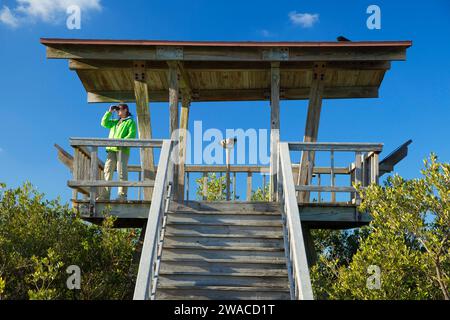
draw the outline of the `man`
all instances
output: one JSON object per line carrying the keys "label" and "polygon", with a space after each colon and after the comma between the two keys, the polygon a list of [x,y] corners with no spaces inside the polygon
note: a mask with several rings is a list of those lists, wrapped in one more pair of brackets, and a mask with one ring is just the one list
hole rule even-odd
{"label": "man", "polygon": [[[104,115],[101,121],[101,125],[106,128],[110,129],[109,136],[110,139],[132,139],[136,138],[136,124],[132,117],[127,104],[121,103],[116,106],[110,106],[109,110]],[[121,181],[126,181],[128,178],[128,171],[127,169],[129,156],[130,152],[129,147],[106,147],[107,157],[104,170],[104,177],[106,181],[112,181],[115,169],[117,168],[119,179]],[[100,193],[98,200],[109,200],[111,189],[110,187],[105,187]],[[125,201],[127,198],[127,187],[118,187],[118,200]],[[119,119],[111,119],[114,112],[118,112]],[[121,155],[119,158],[119,151],[121,151]]]}

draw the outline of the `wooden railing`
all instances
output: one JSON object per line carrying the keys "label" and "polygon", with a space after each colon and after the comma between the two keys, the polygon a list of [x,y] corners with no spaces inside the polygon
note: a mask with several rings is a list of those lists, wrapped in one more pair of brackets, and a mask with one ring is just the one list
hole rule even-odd
{"label": "wooden railing", "polygon": [[143,300],[154,299],[157,285],[158,275],[163,243],[166,220],[171,197],[171,192],[173,185],[173,180],[174,166],[171,160],[172,144],[172,140],[164,140],[160,156],[155,182],[155,187],[152,194],[151,205],[146,226],[145,235],[134,293],[133,300]]}
{"label": "wooden railing", "polygon": [[282,214],[286,258],[291,292],[291,299],[298,300],[313,300],[313,295],[309,271],[299,211],[295,190],[292,166],[289,151],[289,147],[287,143],[279,143],[277,173],[277,197],[280,203]]}
{"label": "wooden railing", "polygon": [[[202,200],[207,200],[208,188],[208,175],[211,173],[215,173],[220,175],[225,174],[229,169],[231,182],[225,184],[225,188],[231,188],[228,192],[232,195],[230,200],[237,200],[238,196],[236,188],[237,182],[240,175],[244,175],[246,180],[244,197],[240,199],[247,201],[251,201],[255,174],[259,174],[262,175],[262,184],[260,185],[263,197],[265,198],[266,187],[270,180],[269,176],[270,172],[270,166],[258,165],[231,165],[228,170],[227,165],[185,165],[185,199],[189,199],[191,194],[190,185],[190,180],[193,174],[200,174],[202,193]],[[318,176],[331,173],[331,167],[313,167],[313,174]],[[334,167],[334,174],[349,174],[349,167]],[[299,167],[298,164],[293,164],[292,170],[297,173]],[[227,189],[223,191],[227,194]]]}
{"label": "wooden railing", "polygon": [[[68,182],[68,186],[74,189],[73,198],[76,202],[78,191],[88,197],[90,204],[90,209],[91,215],[95,215],[95,208],[96,196],[99,194],[100,188],[109,187],[128,187],[147,188],[154,187],[154,181],[149,179],[141,180],[142,174],[139,174],[139,181],[120,181],[116,180],[110,181],[105,181],[103,176],[104,170],[104,165],[98,156],[98,147],[119,147],[142,148],[161,148],[163,144],[163,140],[151,140],[129,139],[125,140],[117,139],[91,138],[70,138],[70,144],[74,149],[74,153],[72,169],[73,178]],[[136,167],[132,171],[142,172],[143,168]],[[123,151],[119,151],[117,156],[121,157]]]}
{"label": "wooden railing", "polygon": [[186,181],[185,188],[185,199],[189,199],[190,195],[189,183],[191,175],[196,173],[201,175],[202,200],[207,200],[208,188],[208,175],[211,173],[216,173],[220,176],[225,173],[229,172],[229,175],[225,175],[226,179],[232,180],[225,183],[225,194],[231,195],[229,200],[237,200],[238,197],[236,188],[237,178],[238,174],[246,174],[246,181],[245,200],[250,202],[252,197],[253,177],[254,174],[262,174],[262,191],[265,192],[265,188],[267,181],[267,177],[269,173],[269,166],[253,165],[233,165],[228,167],[225,165],[185,165],[185,177]]}
{"label": "wooden railing", "polygon": [[[379,175],[379,154],[382,150],[383,145],[378,143],[330,143],[318,142],[314,143],[302,142],[288,143],[289,151],[300,151],[306,154],[306,166],[298,170],[310,170],[307,176],[312,177],[304,184],[296,185],[295,189],[299,194],[298,199],[302,202],[309,202],[309,192],[318,192],[317,202],[322,202],[322,193],[331,193],[331,199],[329,202],[336,203],[336,193],[349,193],[350,197],[349,202],[359,204],[359,196],[355,189],[354,185],[358,184],[365,187],[372,183],[378,183]],[[319,152],[328,152],[330,155],[330,164],[329,171],[325,171],[314,174],[314,164],[315,154]],[[347,152],[354,153],[354,161],[347,168],[335,167],[335,152]],[[340,186],[336,185],[336,175],[347,175],[350,177],[348,186]],[[321,183],[323,174],[330,175],[330,185],[322,185]],[[317,177],[315,185],[311,184],[313,175]]]}

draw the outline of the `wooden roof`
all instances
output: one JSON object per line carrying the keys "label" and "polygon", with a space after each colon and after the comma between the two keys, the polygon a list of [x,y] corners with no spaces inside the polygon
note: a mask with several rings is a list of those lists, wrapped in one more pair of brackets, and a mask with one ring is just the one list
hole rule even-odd
{"label": "wooden roof", "polygon": [[409,41],[344,42],[210,42],[123,40],[41,39],[41,43],[47,47],[47,57],[51,59],[69,59],[69,69],[76,71],[87,93],[89,102],[135,102],[134,87],[134,79],[138,76],[144,78],[148,85],[150,101],[168,101],[168,75],[169,65],[175,63],[180,73],[181,90],[190,93],[192,101],[224,101],[269,100],[271,85],[270,72],[272,63],[279,63],[280,71],[280,99],[308,99],[315,68],[325,67],[324,88],[323,98],[372,98],[378,96],[378,91],[386,71],[390,69],[391,61],[406,59],[406,49],[413,44]]}

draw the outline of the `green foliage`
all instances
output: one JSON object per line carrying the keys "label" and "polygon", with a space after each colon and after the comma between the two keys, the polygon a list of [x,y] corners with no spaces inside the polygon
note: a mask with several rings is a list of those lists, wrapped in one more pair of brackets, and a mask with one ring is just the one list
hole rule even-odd
{"label": "green foliage", "polygon": [[2,295],[4,291],[5,287],[5,282],[1,276],[0,278],[0,300],[2,299]]}
{"label": "green foliage", "polygon": [[[101,226],[89,224],[81,220],[77,214],[66,205],[60,204],[59,200],[45,200],[43,195],[37,191],[27,182],[22,187],[15,189],[0,188],[0,277],[0,295],[3,287],[2,299],[124,299],[132,297],[136,267],[132,262],[133,255],[137,236],[135,230],[112,229],[114,218],[108,216]],[[67,275],[66,268],[71,265],[78,265],[81,270],[81,290],[69,290],[66,286]]]}
{"label": "green foliage", "polygon": [[259,201],[266,202],[270,201],[270,186],[271,185],[267,184],[263,187],[259,187],[254,191],[252,191],[251,200],[254,201]]}
{"label": "green foliage", "polygon": [[[425,168],[421,171],[422,177],[418,179],[406,180],[397,175],[388,178],[384,186],[372,185],[361,191],[362,199],[360,210],[370,212],[373,218],[370,226],[353,233],[343,233],[332,231],[322,239],[316,235],[315,245],[319,248],[319,262],[310,270],[316,296],[320,298],[343,299],[449,299],[450,273],[450,163],[440,163],[435,155],[431,155],[430,159],[425,160]],[[381,269],[381,289],[369,289],[366,284],[369,276],[368,269],[373,264]]]}
{"label": "green foliage", "polygon": [[196,194],[198,200],[202,200],[204,196],[203,188],[205,179],[206,179],[207,190],[206,195],[206,201],[222,201],[226,200],[226,175],[221,176],[217,176],[216,173],[210,173],[205,177],[201,177],[196,179],[197,187]]}

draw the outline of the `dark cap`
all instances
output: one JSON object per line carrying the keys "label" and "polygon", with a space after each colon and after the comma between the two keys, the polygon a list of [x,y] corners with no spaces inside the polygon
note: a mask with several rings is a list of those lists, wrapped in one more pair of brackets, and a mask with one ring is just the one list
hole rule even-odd
{"label": "dark cap", "polygon": [[117,106],[121,109],[125,109],[129,111],[129,108],[127,104],[123,103],[119,103]]}

